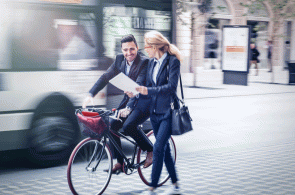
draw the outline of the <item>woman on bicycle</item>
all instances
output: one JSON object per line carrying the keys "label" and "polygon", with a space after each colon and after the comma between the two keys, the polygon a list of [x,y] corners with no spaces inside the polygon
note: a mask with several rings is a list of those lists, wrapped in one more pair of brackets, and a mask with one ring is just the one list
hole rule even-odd
{"label": "woman on bicycle", "polygon": [[171,102],[173,101],[175,106],[179,106],[178,102],[174,101],[176,94],[177,87],[180,74],[180,68],[181,54],[177,47],[169,43],[169,42],[159,31],[150,31],[144,35],[145,49],[149,56],[152,60],[149,61],[147,75],[146,86],[140,86],[136,88],[139,93],[143,95],[142,98],[151,98],[150,113],[150,118],[156,139],[154,146],[153,154],[152,181],[148,190],[143,193],[146,194],[157,194],[153,191],[157,188],[159,179],[162,171],[164,161],[172,182],[172,187],[165,194],[179,194],[180,190],[177,183],[178,179],[176,173],[175,167],[168,141],[171,136]]}

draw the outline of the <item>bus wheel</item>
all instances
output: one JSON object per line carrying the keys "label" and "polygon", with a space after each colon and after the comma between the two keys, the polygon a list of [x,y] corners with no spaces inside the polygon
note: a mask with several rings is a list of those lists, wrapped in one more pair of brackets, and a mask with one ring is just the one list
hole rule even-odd
{"label": "bus wheel", "polygon": [[30,142],[31,146],[29,150],[29,160],[38,165],[45,167],[57,165],[67,160],[73,148],[73,145],[77,139],[77,131],[72,123],[66,116],[60,115],[53,115],[49,116],[42,116],[33,122],[33,127],[30,133]]}

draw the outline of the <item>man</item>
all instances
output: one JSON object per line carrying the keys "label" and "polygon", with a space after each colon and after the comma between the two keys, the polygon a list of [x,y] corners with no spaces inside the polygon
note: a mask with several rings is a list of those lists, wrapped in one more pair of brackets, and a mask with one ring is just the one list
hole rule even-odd
{"label": "man", "polygon": [[272,55],[272,46],[273,48],[272,42],[273,41],[269,40],[267,46],[268,44],[268,65],[269,71],[267,72],[272,72],[272,63],[271,59]]}
{"label": "man", "polygon": [[[98,80],[94,85],[89,92],[89,96],[84,100],[82,107],[85,108],[87,104],[93,100],[92,98],[102,89],[106,86],[110,79],[122,72],[130,78],[135,81],[140,85],[145,85],[147,66],[148,62],[148,58],[138,53],[138,46],[136,41],[133,35],[125,35],[121,40],[121,47],[123,54],[116,55],[116,60]],[[111,123],[111,129],[117,131],[123,127],[124,132],[131,136],[135,140],[142,150],[147,151],[147,155],[146,160],[144,164],[144,168],[148,167],[152,164],[153,156],[153,145],[147,137],[142,131],[137,128],[137,126],[147,120],[149,116],[149,112],[148,108],[149,104],[146,100],[138,102],[136,97],[130,98],[125,94],[124,97],[117,109],[119,111],[117,117],[122,119],[122,123],[114,119]],[[115,153],[117,156],[117,162],[112,169],[112,173],[118,173],[122,172],[123,164],[123,157],[115,149]],[[121,148],[121,142],[119,137],[113,135],[113,137]]]}
{"label": "man", "polygon": [[259,69],[258,67],[258,63],[260,62],[258,58],[258,57],[260,54],[256,47],[255,43],[251,43],[250,45],[251,51],[251,64],[254,64],[255,65],[256,73],[255,75],[258,76]]}

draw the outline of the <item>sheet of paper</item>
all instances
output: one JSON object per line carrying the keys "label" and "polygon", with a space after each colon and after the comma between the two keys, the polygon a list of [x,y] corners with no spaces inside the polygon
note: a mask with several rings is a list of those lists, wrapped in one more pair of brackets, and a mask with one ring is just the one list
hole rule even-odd
{"label": "sheet of paper", "polygon": [[123,73],[119,73],[119,74],[109,81],[112,84],[118,88],[124,91],[128,91],[133,93],[134,95],[138,94],[138,93],[135,88],[139,85]]}

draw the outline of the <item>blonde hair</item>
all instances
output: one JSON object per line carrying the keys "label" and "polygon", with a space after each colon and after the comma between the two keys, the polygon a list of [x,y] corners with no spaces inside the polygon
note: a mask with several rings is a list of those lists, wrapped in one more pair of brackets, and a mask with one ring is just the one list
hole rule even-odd
{"label": "blonde hair", "polygon": [[181,61],[182,61],[182,55],[178,48],[175,45],[171,44],[170,43],[167,38],[163,36],[160,32],[156,31],[152,31],[145,33],[144,38],[145,42],[149,45],[155,47],[155,48],[161,50],[159,51],[167,52],[172,55],[175,55],[178,60]]}

